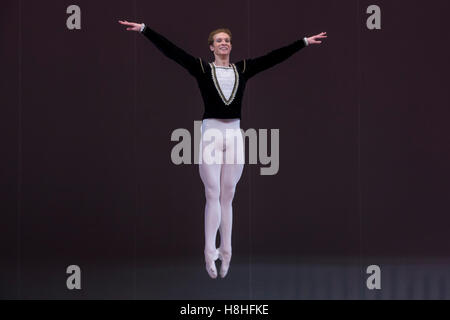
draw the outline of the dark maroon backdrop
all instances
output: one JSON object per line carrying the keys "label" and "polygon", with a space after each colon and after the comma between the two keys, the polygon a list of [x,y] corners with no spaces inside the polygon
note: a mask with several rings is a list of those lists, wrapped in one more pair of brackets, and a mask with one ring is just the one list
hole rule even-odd
{"label": "dark maroon backdrop", "polygon": [[[1,15],[1,167],[0,281],[2,298],[51,297],[65,282],[64,269],[69,265],[118,265],[113,274],[114,281],[124,284],[118,293],[108,276],[97,275],[98,286],[110,286],[111,297],[131,297],[144,270],[138,268],[146,261],[193,255],[202,264],[204,193],[197,166],[175,166],[170,159],[172,131],[178,128],[193,130],[193,121],[202,119],[203,106],[196,83],[186,71],[162,55],[143,35],[125,31],[118,19],[144,22],[193,54],[211,60],[206,43],[208,32],[223,25],[233,30],[233,61],[266,53],[296,39],[326,31],[329,36],[321,46],[309,46],[279,66],[260,75],[249,83],[243,108],[242,128],[280,128],[280,172],[274,176],[260,176],[258,165],[246,166],[234,200],[233,251],[244,256],[353,257],[361,263],[379,257],[425,258],[450,255],[448,231],[450,206],[449,95],[450,49],[446,18],[450,9],[449,1],[375,1],[382,8],[382,30],[367,30],[365,10],[373,1],[308,0],[304,1],[140,1],[76,1],[81,8],[82,30],[71,31],[66,28],[66,9],[72,1],[3,1]],[[42,285],[40,290],[30,284],[34,281]]]}

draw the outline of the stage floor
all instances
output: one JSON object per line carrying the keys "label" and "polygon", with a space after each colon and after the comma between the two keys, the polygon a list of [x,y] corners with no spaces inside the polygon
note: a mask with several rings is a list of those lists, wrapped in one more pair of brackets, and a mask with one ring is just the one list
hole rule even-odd
{"label": "stage floor", "polygon": [[[382,258],[372,259],[370,264],[359,259],[313,258],[260,257],[235,255],[228,276],[224,279],[210,279],[205,271],[202,258],[173,260],[116,262],[91,261],[80,264],[81,272],[81,290],[67,290],[66,281],[68,276],[65,272],[66,265],[61,262],[36,262],[23,265],[19,276],[18,269],[10,265],[7,269],[9,276],[3,273],[1,299],[138,299],[177,300],[249,300],[283,299],[292,300],[343,299],[347,300],[372,299],[408,299],[450,299],[450,261],[438,258],[425,260]],[[366,286],[366,279],[370,276],[365,272],[368,265],[378,263],[381,269],[381,290],[369,290]],[[216,264],[220,269],[220,260]]]}

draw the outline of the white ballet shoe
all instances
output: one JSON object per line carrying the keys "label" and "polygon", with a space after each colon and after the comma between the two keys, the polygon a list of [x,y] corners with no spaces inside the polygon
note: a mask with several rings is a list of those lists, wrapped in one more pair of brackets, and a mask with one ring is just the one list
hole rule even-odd
{"label": "white ballet shoe", "polygon": [[221,260],[221,264],[220,273],[221,278],[225,278],[228,273],[229,268],[231,259],[231,254],[223,254],[223,253],[219,251],[219,259]]}
{"label": "white ballet shoe", "polygon": [[216,266],[215,261],[218,260],[220,254],[217,248],[213,254],[210,254],[205,251],[205,255],[206,269],[208,274],[212,279],[216,279],[217,277],[217,270]]}
{"label": "white ballet shoe", "polygon": [[228,273],[229,267],[229,261],[228,263],[222,262],[221,266],[220,273],[221,278],[225,278]]}
{"label": "white ballet shoe", "polygon": [[214,260],[212,263],[208,264],[206,264],[206,269],[208,274],[212,279],[216,279],[217,277],[217,271],[216,266]]}

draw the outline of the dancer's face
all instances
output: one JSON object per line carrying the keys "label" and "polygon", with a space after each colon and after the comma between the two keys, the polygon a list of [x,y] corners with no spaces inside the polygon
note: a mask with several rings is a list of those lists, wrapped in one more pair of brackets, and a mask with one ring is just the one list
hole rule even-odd
{"label": "dancer's face", "polygon": [[210,46],[210,49],[215,55],[224,56],[231,54],[232,46],[229,35],[226,33],[222,32],[215,35],[214,36],[214,40],[213,45]]}

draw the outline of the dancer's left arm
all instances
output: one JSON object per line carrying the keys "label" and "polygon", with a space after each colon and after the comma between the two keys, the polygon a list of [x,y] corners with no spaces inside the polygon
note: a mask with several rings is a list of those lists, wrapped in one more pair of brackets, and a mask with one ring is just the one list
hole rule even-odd
{"label": "dancer's left arm", "polygon": [[319,34],[311,37],[306,37],[300,40],[298,40],[288,45],[272,51],[267,54],[266,55],[251,59],[247,59],[242,61],[243,65],[242,67],[243,73],[248,79],[263,71],[268,69],[284,61],[300,50],[309,45],[314,44],[319,44],[323,42],[317,39],[327,38],[326,31]]}

